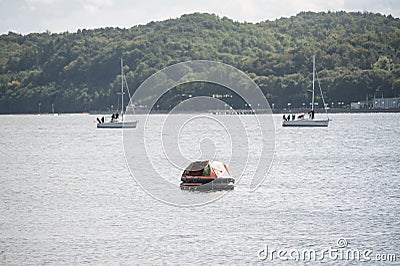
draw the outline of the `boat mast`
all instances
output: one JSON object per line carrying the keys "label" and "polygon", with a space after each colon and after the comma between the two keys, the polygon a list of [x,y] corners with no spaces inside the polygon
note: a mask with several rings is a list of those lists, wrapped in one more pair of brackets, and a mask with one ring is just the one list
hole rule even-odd
{"label": "boat mast", "polygon": [[315,55],[313,55],[313,76],[312,91],[312,111],[314,111],[314,106],[315,102],[314,104],[315,90]]}
{"label": "boat mast", "polygon": [[123,87],[124,79],[123,64],[123,60],[121,57],[121,119],[123,119],[124,108],[123,105],[123,101],[124,89],[123,91],[124,85]]}

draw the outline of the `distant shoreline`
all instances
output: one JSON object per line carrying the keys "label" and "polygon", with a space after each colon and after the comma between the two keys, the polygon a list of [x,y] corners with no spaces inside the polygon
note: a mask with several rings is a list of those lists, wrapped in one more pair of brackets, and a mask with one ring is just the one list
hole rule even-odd
{"label": "distant shoreline", "polygon": [[[399,113],[400,109],[355,109],[337,108],[333,108],[328,110],[328,113],[332,114],[333,113]],[[274,109],[276,110],[272,110],[273,114],[277,114],[298,113],[302,113],[307,112],[307,110],[301,109],[293,109],[289,110],[279,109]],[[325,113],[325,110],[321,109],[317,109],[316,108],[315,113]]]}
{"label": "distant shoreline", "polygon": [[[352,109],[338,108],[328,109],[328,114],[345,113],[400,113],[400,109]],[[63,113],[61,112],[55,114],[57,115],[111,115],[111,112],[105,111],[91,111],[89,112]],[[271,111],[274,114],[292,114],[307,113],[309,110],[299,109],[293,109],[289,110],[281,109],[275,109]],[[25,115],[48,116],[53,116],[53,113],[40,113],[42,114],[34,113],[1,113],[0,115]],[[151,111],[151,114],[167,114],[170,112],[166,110],[160,110],[156,111]],[[147,114],[148,110],[138,110],[134,113],[138,115]],[[316,109],[314,113],[325,113],[324,109]],[[264,114],[268,113],[265,109],[264,111],[258,112],[258,114]],[[186,113],[198,113],[198,111],[191,111],[189,112],[183,112]],[[237,110],[239,113],[244,110]],[[130,113],[127,115],[135,115]],[[246,113],[250,115],[250,112]],[[205,113],[204,111],[200,113]]]}

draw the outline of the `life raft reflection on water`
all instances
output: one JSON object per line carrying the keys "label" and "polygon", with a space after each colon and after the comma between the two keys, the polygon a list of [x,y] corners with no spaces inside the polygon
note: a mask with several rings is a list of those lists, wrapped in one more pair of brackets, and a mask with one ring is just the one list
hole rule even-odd
{"label": "life raft reflection on water", "polygon": [[229,190],[234,188],[234,183],[235,181],[232,177],[227,166],[224,163],[216,161],[210,162],[208,160],[204,161],[200,161],[192,162],[184,171],[181,177],[182,182],[180,185],[181,189],[188,190]]}

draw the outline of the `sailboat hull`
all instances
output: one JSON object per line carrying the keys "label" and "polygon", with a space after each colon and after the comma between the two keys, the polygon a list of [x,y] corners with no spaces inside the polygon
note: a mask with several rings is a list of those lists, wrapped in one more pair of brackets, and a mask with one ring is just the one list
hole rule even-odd
{"label": "sailboat hull", "polygon": [[138,121],[134,121],[130,122],[111,122],[99,123],[97,124],[97,128],[136,128],[137,122]]}
{"label": "sailboat hull", "polygon": [[329,119],[322,120],[306,119],[298,119],[300,120],[284,121],[283,120],[282,126],[287,127],[328,127],[329,121]]}

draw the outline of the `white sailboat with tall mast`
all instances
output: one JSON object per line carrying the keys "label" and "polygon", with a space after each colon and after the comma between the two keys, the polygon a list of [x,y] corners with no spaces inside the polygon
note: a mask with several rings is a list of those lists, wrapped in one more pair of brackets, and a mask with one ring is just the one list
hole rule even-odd
{"label": "white sailboat with tall mast", "polygon": [[[329,118],[323,119],[316,119],[314,118],[315,110],[315,77],[316,73],[315,60],[315,55],[313,55],[313,73],[312,94],[312,104],[311,111],[308,112],[308,118],[306,118],[306,115],[301,115],[300,118],[290,120],[290,116],[289,114],[289,119],[284,119],[282,123],[282,126],[287,127],[328,127],[329,122]],[[325,112],[326,110],[326,105],[324,101],[322,91],[320,86],[319,86],[324,106]]]}
{"label": "white sailboat with tall mast", "polygon": [[[121,92],[117,94],[121,94],[121,109],[120,114],[116,113],[117,114],[112,114],[111,120],[107,122],[104,122],[104,116],[101,120],[97,118],[98,123],[97,124],[97,128],[136,128],[136,126],[138,122],[137,120],[133,121],[124,121],[124,103],[123,99],[124,99],[123,95],[125,94],[124,89],[124,84],[126,84],[127,85],[123,69],[123,60],[121,57]],[[128,86],[127,89],[128,91]]]}

